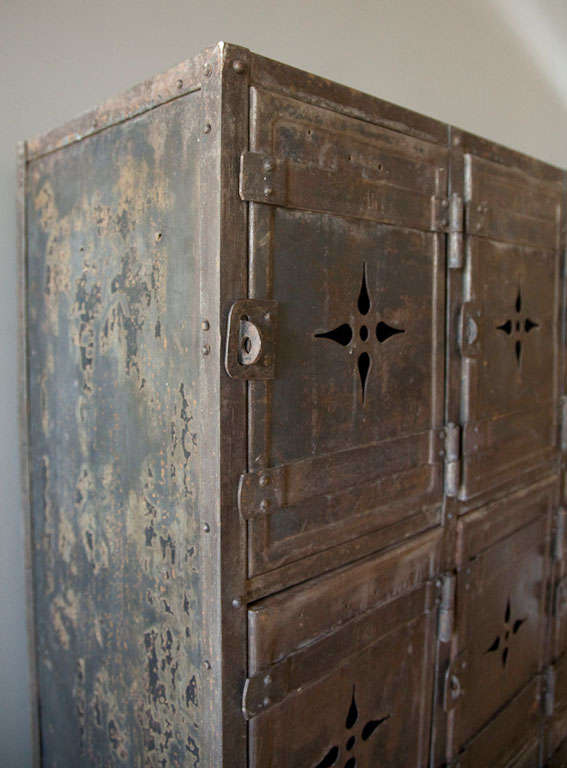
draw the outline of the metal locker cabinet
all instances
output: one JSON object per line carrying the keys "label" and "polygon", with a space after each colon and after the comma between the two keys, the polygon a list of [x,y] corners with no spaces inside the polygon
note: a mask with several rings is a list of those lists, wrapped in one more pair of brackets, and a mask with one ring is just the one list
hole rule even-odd
{"label": "metal locker cabinet", "polygon": [[563,465],[565,173],[434,120],[222,42],[52,133],[20,146],[20,216],[22,452],[28,531],[28,573],[38,766],[188,766],[192,768],[349,768],[534,767],[558,752],[567,729],[565,696]]}

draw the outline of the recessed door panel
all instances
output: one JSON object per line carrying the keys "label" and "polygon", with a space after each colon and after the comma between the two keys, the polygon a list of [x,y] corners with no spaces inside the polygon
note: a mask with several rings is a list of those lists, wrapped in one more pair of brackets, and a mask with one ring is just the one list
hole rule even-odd
{"label": "recessed door panel", "polygon": [[539,250],[472,237],[469,242],[467,271],[468,297],[463,309],[461,334],[463,402],[463,498],[469,498],[550,457],[557,446],[557,387],[558,256],[556,252]]}
{"label": "recessed door panel", "polygon": [[452,766],[463,768],[479,768],[484,765],[493,768],[539,768],[540,763],[542,711],[541,702],[543,691],[543,681],[541,677],[536,677],[528,683],[506,707],[486,726],[472,740],[459,754]]}
{"label": "recessed door panel", "polygon": [[465,158],[467,197],[466,222],[468,231],[472,234],[504,242],[511,242],[551,250],[559,249],[560,245],[562,182],[537,178],[516,167],[508,166],[468,154]]}

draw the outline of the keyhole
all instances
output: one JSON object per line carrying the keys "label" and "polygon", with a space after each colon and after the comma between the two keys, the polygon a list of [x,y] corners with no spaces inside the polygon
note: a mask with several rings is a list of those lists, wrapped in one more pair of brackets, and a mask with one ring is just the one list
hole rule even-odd
{"label": "keyhole", "polygon": [[255,324],[251,322],[247,316],[243,315],[240,320],[239,339],[239,351],[238,358],[241,365],[251,365],[256,363],[260,358],[262,351],[262,342],[260,334]]}

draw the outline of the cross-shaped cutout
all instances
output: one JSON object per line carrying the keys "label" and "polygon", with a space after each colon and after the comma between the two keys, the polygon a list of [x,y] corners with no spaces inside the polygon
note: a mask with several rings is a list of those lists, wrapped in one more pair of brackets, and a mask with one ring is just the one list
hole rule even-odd
{"label": "cross-shaped cutout", "polygon": [[[353,686],[352,699],[346,718],[345,727],[349,733],[344,744],[345,756],[347,759],[344,764],[344,768],[356,768],[357,764],[356,758],[352,752],[357,742],[357,735],[353,731],[359,719],[359,714],[355,694],[355,686]],[[359,738],[364,742],[368,741],[373,735],[379,726],[389,720],[390,716],[389,714],[381,718],[373,720],[369,720],[362,728]],[[339,745],[334,745],[328,751],[323,758],[314,768],[331,768],[336,765],[341,756],[341,749]]]}
{"label": "cross-shaped cutout", "polygon": [[405,329],[393,327],[381,319],[375,326],[374,333],[370,334],[369,325],[365,317],[370,313],[372,302],[367,288],[366,265],[364,262],[362,272],[362,282],[357,303],[357,308],[360,318],[353,326],[346,322],[329,331],[315,333],[315,338],[327,339],[339,344],[344,347],[351,347],[362,348],[357,357],[356,364],[360,380],[363,405],[366,398],[366,389],[368,377],[372,364],[371,352],[366,351],[364,347],[367,343],[370,349],[374,340],[381,344],[396,335],[405,333]]}
{"label": "cross-shaped cutout", "polygon": [[511,637],[515,636],[527,619],[515,619],[512,623],[511,616],[511,605],[510,598],[508,598],[505,611],[504,624],[504,631],[495,638],[491,645],[485,653],[492,653],[501,652],[501,662],[504,669],[506,667],[509,655],[509,645]]}
{"label": "cross-shaped cutout", "polygon": [[522,297],[521,290],[519,287],[515,305],[516,316],[512,319],[508,319],[496,328],[515,340],[514,348],[518,365],[520,365],[522,356],[522,348],[524,336],[540,325],[522,313]]}

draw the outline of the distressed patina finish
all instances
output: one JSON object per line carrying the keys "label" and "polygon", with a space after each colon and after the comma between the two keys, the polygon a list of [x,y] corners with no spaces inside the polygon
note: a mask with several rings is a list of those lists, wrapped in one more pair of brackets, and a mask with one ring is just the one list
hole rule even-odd
{"label": "distressed patina finish", "polygon": [[565,172],[431,119],[223,43],[20,149],[20,236],[22,444],[37,765],[220,768],[534,768],[563,765],[567,732],[567,594],[565,478],[567,407],[565,403]]}

